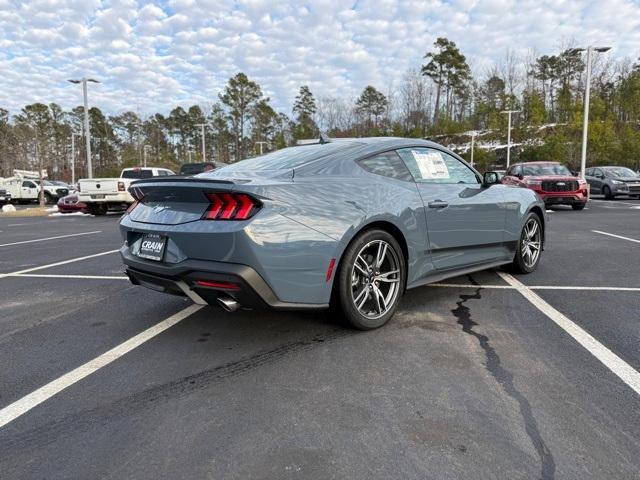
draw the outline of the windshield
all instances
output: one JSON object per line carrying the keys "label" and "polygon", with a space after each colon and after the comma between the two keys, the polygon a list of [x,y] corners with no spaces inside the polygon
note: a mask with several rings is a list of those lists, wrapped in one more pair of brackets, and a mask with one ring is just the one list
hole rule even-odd
{"label": "windshield", "polygon": [[121,178],[137,179],[150,178],[152,177],[152,170],[148,169],[145,170],[141,169],[135,170],[126,170],[122,172]]}
{"label": "windshield", "polygon": [[347,151],[358,147],[360,144],[334,142],[336,143],[310,145],[291,147],[283,149],[260,156],[240,161],[236,163],[222,167],[210,172],[207,172],[197,175],[202,177],[217,176],[223,176],[230,173],[239,172],[251,172],[281,170],[285,170],[295,168],[310,162],[330,155],[340,151]]}
{"label": "windshield", "polygon": [[631,169],[624,167],[610,167],[602,169],[606,171],[606,172],[614,176],[619,177],[628,177],[632,178],[638,176]]}
{"label": "windshield", "polygon": [[563,165],[559,164],[537,164],[533,165],[523,165],[523,175],[528,176],[555,175],[572,176],[571,172],[568,168]]}

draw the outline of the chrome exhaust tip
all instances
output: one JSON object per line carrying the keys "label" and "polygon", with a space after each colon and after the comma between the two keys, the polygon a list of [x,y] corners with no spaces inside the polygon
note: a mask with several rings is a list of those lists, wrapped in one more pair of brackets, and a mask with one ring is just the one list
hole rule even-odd
{"label": "chrome exhaust tip", "polygon": [[218,297],[217,300],[220,305],[225,311],[230,312],[234,312],[240,308],[240,304],[235,300],[230,297],[226,296],[224,297]]}

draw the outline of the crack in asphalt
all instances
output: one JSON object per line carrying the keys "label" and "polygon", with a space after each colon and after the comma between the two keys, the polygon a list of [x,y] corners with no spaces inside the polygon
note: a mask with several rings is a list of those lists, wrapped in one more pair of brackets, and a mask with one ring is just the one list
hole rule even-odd
{"label": "crack in asphalt", "polygon": [[[514,385],[513,374],[503,367],[499,356],[494,348],[490,344],[488,336],[478,333],[472,329],[479,324],[472,319],[471,311],[469,307],[464,304],[470,300],[480,300],[482,287],[478,286],[474,294],[459,294],[460,301],[456,302],[457,307],[451,311],[457,319],[457,323],[462,326],[462,331],[476,338],[486,355],[485,367],[493,377],[501,386],[506,394],[516,401],[519,406],[520,413],[523,418],[526,432],[530,439],[540,459],[541,465],[541,480],[551,480],[555,478],[555,462],[552,454],[543,439],[536,420],[533,414],[531,405],[527,399]],[[475,286],[479,284],[468,274],[469,281]]]}
{"label": "crack in asphalt", "polygon": [[317,334],[311,338],[292,342],[199,372],[179,379],[152,387],[106,404],[67,415],[13,436],[1,442],[0,454],[8,454],[11,449],[42,447],[54,442],[62,436],[68,436],[101,425],[105,425],[115,417],[125,418],[147,408],[151,404],[161,401],[168,401],[209,387],[214,384],[249,372],[260,367],[278,362],[289,355],[310,350],[323,343],[337,340],[355,334],[347,329],[337,329],[324,334]]}

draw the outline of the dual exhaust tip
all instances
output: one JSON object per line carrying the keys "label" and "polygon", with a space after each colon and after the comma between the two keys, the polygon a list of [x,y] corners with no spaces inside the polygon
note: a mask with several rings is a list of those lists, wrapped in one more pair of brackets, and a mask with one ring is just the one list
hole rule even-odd
{"label": "dual exhaust tip", "polygon": [[221,296],[217,298],[219,304],[225,311],[230,312],[234,312],[239,309],[241,305],[237,301],[232,298],[228,296]]}

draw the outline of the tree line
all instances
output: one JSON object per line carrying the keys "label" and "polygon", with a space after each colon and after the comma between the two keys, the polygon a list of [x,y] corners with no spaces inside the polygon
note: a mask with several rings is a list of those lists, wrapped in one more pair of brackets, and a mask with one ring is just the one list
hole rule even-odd
{"label": "tree line", "polygon": [[[291,112],[277,112],[259,84],[241,72],[230,78],[216,100],[205,106],[176,107],[167,114],[157,113],[144,117],[132,111],[109,116],[96,106],[89,109],[93,166],[96,176],[114,175],[123,167],[147,164],[177,169],[182,163],[202,161],[200,124],[205,124],[206,159],[226,163],[295,144],[297,140],[317,137],[321,131],[335,137],[394,136],[429,138],[451,147],[466,158],[470,156],[469,143],[472,132],[476,137],[475,161],[480,169],[497,168],[504,165],[507,121],[504,110],[520,110],[513,118],[512,160],[557,160],[575,168],[579,162],[586,74],[584,53],[567,46],[550,55],[519,57],[509,50],[500,60],[480,74],[473,74],[467,59],[454,42],[446,38],[438,38],[424,56],[423,64],[407,71],[398,84],[383,86],[367,85],[357,98],[334,96],[316,98],[307,84],[301,86],[294,98]],[[14,168],[27,169],[47,168],[51,177],[70,180],[71,136],[76,133],[76,173],[81,178],[86,164],[82,129],[84,110],[82,106],[66,111],[56,104],[34,103],[14,113],[0,107],[0,176],[9,176]],[[640,64],[627,59],[617,60],[598,54],[594,58],[591,90],[588,163],[625,165],[640,169]]]}

